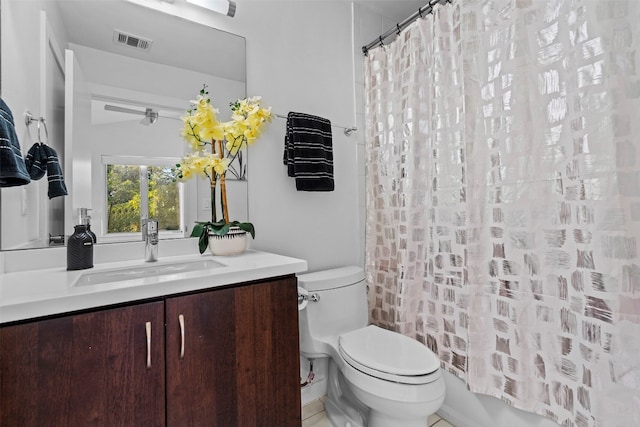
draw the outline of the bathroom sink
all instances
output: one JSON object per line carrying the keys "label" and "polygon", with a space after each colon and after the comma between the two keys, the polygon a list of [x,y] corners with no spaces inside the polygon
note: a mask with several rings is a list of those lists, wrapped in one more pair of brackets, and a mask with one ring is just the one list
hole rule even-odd
{"label": "bathroom sink", "polygon": [[91,272],[82,274],[75,282],[73,286],[82,286],[102,284],[151,277],[198,271],[212,269],[225,266],[222,264],[212,260],[199,260],[195,261],[189,261],[172,263],[160,264],[155,263],[141,266]]}

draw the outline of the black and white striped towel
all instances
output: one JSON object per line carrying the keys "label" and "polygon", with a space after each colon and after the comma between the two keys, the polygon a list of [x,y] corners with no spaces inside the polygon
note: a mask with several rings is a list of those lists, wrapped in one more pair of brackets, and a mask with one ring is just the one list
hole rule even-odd
{"label": "black and white striped towel", "polygon": [[287,167],[288,176],[294,177],[296,181],[296,187],[298,191],[334,191],[332,139],[331,124],[328,119],[298,112],[290,112],[287,117],[287,130],[285,138],[285,145],[283,162]]}
{"label": "black and white striped towel", "polygon": [[48,179],[48,197],[51,198],[68,195],[67,189],[64,181],[62,169],[58,157],[57,152],[51,147],[45,144],[36,142],[27,153],[25,161],[27,171],[33,180],[38,180],[42,178],[46,172]]}
{"label": "black and white striped towel", "polygon": [[48,194],[49,199],[56,197],[69,195],[64,181],[62,169],[56,151],[50,146],[43,144],[44,151],[47,159]]}
{"label": "black and white striped towel", "polygon": [[26,169],[25,163],[15,129],[13,115],[7,104],[0,97],[0,187],[5,187],[26,185],[30,182],[30,178]]}

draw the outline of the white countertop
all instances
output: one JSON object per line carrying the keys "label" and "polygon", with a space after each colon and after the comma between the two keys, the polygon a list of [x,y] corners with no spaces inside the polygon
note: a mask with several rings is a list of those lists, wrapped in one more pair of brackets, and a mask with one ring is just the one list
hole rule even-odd
{"label": "white countertop", "polygon": [[[306,272],[308,263],[303,260],[260,251],[249,250],[241,255],[225,257],[209,255],[186,255],[161,258],[157,263],[146,263],[142,260],[114,262],[95,264],[94,268],[68,272],[65,267],[5,273],[0,275],[0,323],[16,321],[79,310],[145,299],[285,275]],[[75,284],[81,275],[104,271],[203,260],[207,259],[223,265],[215,268],[146,277],[108,283],[77,286]]]}

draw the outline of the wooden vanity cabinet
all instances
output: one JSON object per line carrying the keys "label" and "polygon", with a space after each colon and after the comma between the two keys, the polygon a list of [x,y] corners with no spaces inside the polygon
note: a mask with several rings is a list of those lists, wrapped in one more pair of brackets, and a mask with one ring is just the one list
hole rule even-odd
{"label": "wooden vanity cabinet", "polygon": [[[164,396],[165,362],[164,345],[164,302],[149,303],[74,315],[4,327],[0,328],[0,423],[1,427],[52,426],[164,426],[165,411]],[[147,368],[146,322],[151,322],[151,367]]]}
{"label": "wooden vanity cabinet", "polygon": [[[300,427],[300,402],[297,297],[296,278],[291,276],[178,296],[169,296],[159,301],[0,327],[0,426],[141,426]],[[151,322],[151,345],[147,346],[147,322]]]}
{"label": "wooden vanity cabinet", "polygon": [[[298,324],[296,279],[294,277],[166,299],[167,339],[167,425],[172,426],[247,426],[300,427],[300,401]],[[184,350],[182,353],[180,318],[181,313],[184,319]]]}

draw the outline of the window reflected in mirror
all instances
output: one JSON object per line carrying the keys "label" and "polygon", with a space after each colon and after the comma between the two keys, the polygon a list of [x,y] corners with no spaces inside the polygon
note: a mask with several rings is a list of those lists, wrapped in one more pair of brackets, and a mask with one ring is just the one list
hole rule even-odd
{"label": "window reflected in mirror", "polygon": [[119,161],[111,163],[108,159],[104,164],[105,168],[105,211],[103,216],[106,220],[106,238],[117,238],[121,240],[129,235],[132,240],[139,240],[141,235],[141,224],[148,218],[158,219],[160,234],[160,238],[182,237],[185,228],[183,211],[184,207],[184,184],[177,182],[175,173],[171,167],[167,165],[165,159],[154,164],[153,158],[143,165]]}

